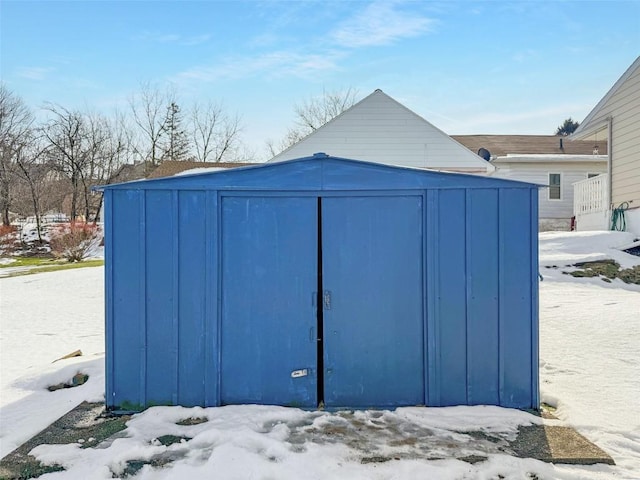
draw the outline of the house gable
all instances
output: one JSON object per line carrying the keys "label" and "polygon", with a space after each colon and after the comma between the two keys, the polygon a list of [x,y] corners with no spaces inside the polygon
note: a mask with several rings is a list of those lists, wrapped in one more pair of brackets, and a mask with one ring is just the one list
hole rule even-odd
{"label": "house gable", "polygon": [[572,139],[580,139],[593,138],[594,134],[607,128],[607,118],[614,113],[620,114],[632,109],[635,104],[636,110],[640,104],[640,57],[638,57],[587,116],[576,130],[571,136]]}
{"label": "house gable", "polygon": [[639,56],[590,113],[571,137],[581,139],[608,136],[610,140],[609,157],[609,179],[606,205],[618,207],[628,207],[626,227],[629,231],[640,232],[640,65]]}
{"label": "house gable", "polygon": [[309,156],[318,151],[323,151],[335,156],[348,158],[359,159],[385,164],[409,167],[482,173],[493,171],[493,167],[473,152],[469,151],[442,131],[380,90],[376,90],[368,96],[269,161],[274,162]]}

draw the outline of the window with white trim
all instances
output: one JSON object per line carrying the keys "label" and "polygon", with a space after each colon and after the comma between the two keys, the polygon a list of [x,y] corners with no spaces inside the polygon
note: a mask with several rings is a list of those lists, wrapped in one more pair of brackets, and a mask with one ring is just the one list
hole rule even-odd
{"label": "window with white trim", "polygon": [[549,177],[548,183],[549,187],[548,192],[548,196],[549,200],[561,200],[561,173],[549,173]]}

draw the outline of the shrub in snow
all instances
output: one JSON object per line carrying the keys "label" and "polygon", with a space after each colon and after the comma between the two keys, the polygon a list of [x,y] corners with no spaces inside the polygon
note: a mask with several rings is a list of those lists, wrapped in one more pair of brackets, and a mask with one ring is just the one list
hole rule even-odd
{"label": "shrub in snow", "polygon": [[20,246],[20,241],[19,236],[17,231],[17,227],[10,225],[6,226],[4,225],[0,225],[0,255],[9,255],[14,253]]}
{"label": "shrub in snow", "polygon": [[100,245],[102,238],[102,230],[96,225],[77,222],[73,222],[69,224],[63,224],[55,226],[50,234],[50,242],[52,253],[57,257],[66,259],[70,262],[79,262],[85,258]]}
{"label": "shrub in snow", "polygon": [[24,223],[20,223],[16,225],[4,226],[0,226],[0,255],[23,256],[50,256],[49,240],[47,226],[43,224],[40,228],[40,235],[38,235],[38,228],[36,224]]}

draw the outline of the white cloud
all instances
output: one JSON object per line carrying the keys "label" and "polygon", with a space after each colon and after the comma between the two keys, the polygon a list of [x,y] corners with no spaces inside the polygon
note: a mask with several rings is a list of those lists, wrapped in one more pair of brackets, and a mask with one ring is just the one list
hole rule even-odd
{"label": "white cloud", "polygon": [[186,37],[179,42],[181,45],[190,46],[201,44],[206,42],[211,38],[211,34],[203,34],[201,35],[194,36],[188,37]]}
{"label": "white cloud", "polygon": [[512,57],[515,62],[519,63],[523,63],[529,60],[535,59],[539,58],[538,52],[533,49],[527,49],[525,50],[516,52]]}
{"label": "white cloud", "polygon": [[434,21],[431,19],[421,15],[416,11],[402,11],[397,8],[397,2],[381,1],[375,1],[352,18],[342,23],[331,35],[334,42],[343,47],[354,48],[385,45],[393,43],[399,39],[419,36],[430,31]]}
{"label": "white cloud", "polygon": [[271,32],[267,32],[256,36],[248,42],[248,46],[255,48],[262,48],[272,46],[277,44],[281,40],[280,36],[276,34]]}
{"label": "white cloud", "polygon": [[465,120],[446,124],[442,128],[450,134],[542,134],[546,133],[553,134],[554,127],[570,114],[575,118],[580,118],[588,112],[588,106],[581,103],[562,103],[554,106],[542,108],[529,108],[522,106],[520,111],[494,111],[482,113],[476,113],[469,111],[459,111],[452,113],[447,116]]}
{"label": "white cloud", "polygon": [[222,78],[242,78],[259,74],[275,77],[285,74],[303,77],[317,72],[337,69],[336,61],[342,56],[338,53],[332,52],[324,54],[302,54],[285,51],[279,51],[252,57],[230,59],[214,66],[206,66],[196,67],[180,73],[175,77],[174,81],[188,80],[213,81]]}
{"label": "white cloud", "polygon": [[170,43],[185,46],[192,46],[201,44],[206,42],[211,38],[211,34],[205,34],[190,36],[185,36],[178,34],[162,34],[154,32],[145,32],[137,38],[139,39],[152,42],[163,43]]}
{"label": "white cloud", "polygon": [[17,76],[31,80],[43,80],[46,78],[47,74],[54,70],[53,68],[49,67],[19,67],[16,72]]}
{"label": "white cloud", "polygon": [[[323,72],[339,70],[341,61],[350,56],[351,49],[390,44],[403,38],[415,37],[429,32],[434,21],[420,14],[416,9],[401,8],[401,1],[375,1],[369,3],[326,35],[319,34],[316,42],[308,42],[303,45],[298,44],[292,49],[282,49],[250,56],[240,56],[223,60],[216,64],[196,66],[177,74],[172,80],[176,82],[195,81],[213,81],[224,78],[245,78],[257,75],[272,78],[291,76],[304,78]],[[252,47],[272,47],[282,39],[271,31],[253,38]]]}

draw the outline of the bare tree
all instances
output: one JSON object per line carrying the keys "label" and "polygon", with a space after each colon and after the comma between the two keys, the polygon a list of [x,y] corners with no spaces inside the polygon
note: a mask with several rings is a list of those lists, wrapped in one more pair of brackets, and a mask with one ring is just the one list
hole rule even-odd
{"label": "bare tree", "polygon": [[78,201],[85,183],[85,177],[94,153],[94,148],[92,134],[87,117],[78,111],[71,111],[61,106],[48,104],[45,109],[52,115],[41,131],[48,143],[47,152],[48,160],[54,169],[69,179],[71,186],[71,199],[70,216],[74,220],[78,213]]}
{"label": "bare tree", "polygon": [[240,136],[241,130],[240,119],[238,115],[228,115],[220,104],[211,102],[205,105],[194,104],[191,117],[192,123],[193,144],[195,148],[196,159],[201,162],[212,162],[233,161],[237,159],[238,151],[241,145]]}
{"label": "bare tree", "polygon": [[267,140],[267,147],[272,157],[296,143],[355,104],[359,92],[351,86],[345,90],[329,91],[323,90],[322,96],[312,97],[300,104],[294,105],[295,119],[295,125],[289,129],[283,139],[278,142],[271,140]]}
{"label": "bare tree", "polygon": [[31,211],[36,221],[36,228],[39,246],[43,243],[41,225],[42,200],[44,196],[44,190],[48,187],[47,176],[48,170],[46,165],[41,162],[47,150],[47,146],[43,146],[33,135],[25,139],[16,153],[16,173],[18,178],[26,183],[28,190],[31,207]]}
{"label": "bare tree", "polygon": [[108,119],[102,115],[96,114],[85,116],[86,120],[85,144],[84,149],[86,157],[84,164],[84,168],[80,168],[80,175],[82,186],[82,191],[84,214],[85,221],[89,221],[92,207],[91,196],[91,187],[97,183],[101,183],[103,166],[107,161],[107,154],[110,132]]}
{"label": "bare tree", "polygon": [[176,100],[174,93],[168,90],[164,92],[147,82],[141,85],[140,92],[129,100],[133,116],[133,120],[138,129],[140,134],[137,140],[136,152],[139,159],[151,167],[155,167],[161,160],[162,150],[161,141],[165,133],[165,124],[167,107]]}
{"label": "bare tree", "polygon": [[289,128],[283,138],[277,142],[272,139],[268,139],[266,142],[268,152],[272,157],[280,153],[298,142],[309,133],[302,133],[302,131],[297,128]]}
{"label": "bare tree", "polygon": [[33,115],[22,99],[9,90],[5,85],[0,83],[0,211],[3,225],[9,225],[10,221],[9,214],[11,203],[11,182],[15,169],[16,159],[30,133],[33,122]]}
{"label": "bare tree", "polygon": [[329,91],[323,90],[322,97],[313,97],[309,99],[301,104],[296,104],[294,110],[297,117],[296,124],[304,131],[305,129],[309,133],[315,130],[355,104],[358,91],[350,87],[342,91]]}
{"label": "bare tree", "polygon": [[94,210],[94,219],[103,201],[93,196],[91,190],[94,185],[108,183],[116,169],[126,161],[130,153],[129,139],[125,132],[122,121],[118,118],[114,121],[100,114],[84,114],[77,111],[73,112],[59,106],[50,105],[47,110],[54,115],[43,129],[44,137],[48,141],[47,157],[51,166],[71,182],[71,200],[70,217],[75,218],[81,208],[86,222],[90,219]]}
{"label": "bare tree", "polygon": [[[103,157],[102,161],[97,167],[96,179],[104,185],[113,183],[117,174],[122,166],[129,162],[132,156],[133,151],[126,121],[124,116],[117,112],[113,120],[107,122],[106,127],[108,131],[107,140],[102,153]],[[93,222],[96,223],[103,203],[103,195],[99,194],[99,199],[97,204]]]}

